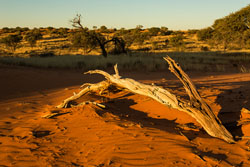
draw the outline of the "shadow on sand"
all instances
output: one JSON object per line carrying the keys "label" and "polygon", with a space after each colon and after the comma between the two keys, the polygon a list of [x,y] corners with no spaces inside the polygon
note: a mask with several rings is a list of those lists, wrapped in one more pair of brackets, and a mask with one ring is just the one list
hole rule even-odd
{"label": "shadow on sand", "polygon": [[237,126],[237,122],[241,119],[241,109],[243,108],[250,109],[250,82],[234,82],[232,83],[228,83],[226,84],[231,86],[238,85],[239,85],[239,87],[234,89],[224,90],[223,93],[219,94],[217,98],[216,103],[220,104],[221,105],[221,109],[218,115],[219,118],[227,129],[231,132],[233,136],[235,136],[242,137],[243,135],[241,130],[241,126]]}
{"label": "shadow on sand", "polygon": [[[97,114],[103,117],[104,117],[106,113],[111,113],[111,114],[116,116],[119,118],[120,122],[132,122],[136,125],[149,128],[158,129],[172,134],[183,135],[190,141],[196,138],[197,137],[205,138],[209,138],[210,136],[203,130],[191,123],[188,123],[183,126],[189,126],[193,128],[186,129],[182,129],[183,125],[176,122],[176,119],[172,120],[170,120],[163,118],[155,118],[148,116],[148,113],[131,108],[131,106],[137,104],[133,99],[129,99],[129,96],[134,95],[131,93],[129,93],[121,97],[116,98],[106,102],[105,105],[109,109],[98,111],[97,109]],[[197,131],[198,128],[201,131]]]}

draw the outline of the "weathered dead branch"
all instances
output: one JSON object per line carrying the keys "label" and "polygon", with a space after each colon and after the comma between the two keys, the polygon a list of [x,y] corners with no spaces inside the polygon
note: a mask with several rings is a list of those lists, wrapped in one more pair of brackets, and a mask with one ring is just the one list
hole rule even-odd
{"label": "weathered dead branch", "polygon": [[188,76],[181,68],[177,63],[169,57],[163,58],[168,62],[170,71],[174,73],[181,81],[183,83],[184,87],[190,98],[189,102],[184,101],[172,94],[168,91],[164,89],[154,85],[147,85],[128,78],[121,78],[117,69],[117,65],[114,66],[115,74],[111,75],[106,72],[100,70],[96,70],[90,71],[84,74],[101,74],[108,80],[100,82],[96,84],[90,84],[77,94],[63,101],[63,103],[56,107],[60,108],[67,107],[71,101],[76,99],[89,92],[96,91],[102,92],[103,90],[108,88],[111,84],[115,86],[125,88],[129,90],[134,93],[150,97],[155,100],[167,106],[187,113],[191,116],[197,120],[209,135],[222,139],[230,143],[234,142],[232,135],[228,132],[221,122],[215,115],[210,108],[202,99],[199,94],[194,85]]}
{"label": "weathered dead branch", "polygon": [[75,94],[72,96],[64,100],[61,104],[56,107],[59,108],[66,108],[70,106],[69,104],[74,100],[75,100],[86,94],[86,93],[98,91],[101,94],[102,91],[107,89],[109,87],[110,83],[107,81],[103,81],[95,84],[85,84],[82,86],[83,88],[79,93]]}
{"label": "weathered dead branch", "polygon": [[174,73],[183,84],[186,91],[190,98],[190,104],[186,105],[185,103],[183,110],[185,112],[186,112],[196,119],[202,126],[207,132],[209,134],[212,136],[217,137],[229,142],[234,142],[232,135],[228,132],[221,122],[212,111],[211,109],[206,102],[203,101],[194,85],[191,80],[188,76],[181,68],[176,62],[169,57],[165,57],[164,59],[168,62],[169,66],[169,70]]}

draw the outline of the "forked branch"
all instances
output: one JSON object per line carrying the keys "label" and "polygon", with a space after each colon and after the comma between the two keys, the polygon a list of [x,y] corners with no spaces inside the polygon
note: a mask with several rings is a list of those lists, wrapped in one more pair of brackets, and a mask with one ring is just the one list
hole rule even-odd
{"label": "forked branch", "polygon": [[203,101],[191,80],[188,76],[174,60],[169,57],[163,58],[168,62],[169,66],[169,70],[175,74],[180,80],[183,84],[186,91],[190,98],[189,103],[175,96],[165,89],[154,85],[147,85],[128,78],[120,78],[118,70],[116,65],[115,68],[115,74],[111,75],[106,72],[100,70],[96,70],[90,71],[84,74],[100,74],[104,76],[107,80],[96,84],[92,84],[81,91],[77,94],[65,100],[62,104],[57,107],[66,107],[69,102],[78,98],[86,93],[90,91],[101,89],[107,89],[110,84],[119,87],[125,88],[134,93],[142,95],[147,96],[157,101],[166,106],[185,112],[197,120],[209,135],[222,139],[230,143],[234,143],[233,137],[222,124],[220,120],[216,116],[206,102]]}

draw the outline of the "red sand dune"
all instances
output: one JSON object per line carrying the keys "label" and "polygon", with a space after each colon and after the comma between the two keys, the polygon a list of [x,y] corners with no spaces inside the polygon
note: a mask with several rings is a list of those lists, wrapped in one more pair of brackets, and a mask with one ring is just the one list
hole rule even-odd
{"label": "red sand dune", "polygon": [[[133,94],[125,90],[106,94],[104,98],[96,95],[86,95],[79,100],[84,101],[88,100],[100,102],[106,105],[108,109],[102,109],[90,104],[84,106],[59,110],[55,108],[60,102],[79,90],[79,86],[86,82],[98,82],[103,78],[99,76],[82,75],[78,70],[74,72],[65,70],[57,71],[26,68],[0,67],[0,76],[0,166],[16,166],[20,167],[37,166],[91,166],[95,167],[108,166],[121,167],[132,166],[219,166],[250,166],[250,125],[236,126],[231,123],[250,116],[239,111],[243,108],[250,109],[250,74],[208,74],[204,76],[197,74],[190,75],[201,95],[226,126],[233,135],[241,137],[235,144],[229,144],[219,139],[210,137],[193,118],[182,112],[168,108],[147,97]],[[186,96],[181,84],[171,73],[122,73],[121,75],[133,78],[145,83],[151,83],[172,89],[172,92],[180,96]],[[52,111],[64,113],[53,118],[48,119],[41,117]]]}

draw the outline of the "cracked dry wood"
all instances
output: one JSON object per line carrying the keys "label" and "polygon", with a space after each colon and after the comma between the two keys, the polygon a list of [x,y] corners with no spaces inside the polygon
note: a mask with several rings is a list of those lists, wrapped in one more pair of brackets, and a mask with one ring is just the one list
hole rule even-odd
{"label": "cracked dry wood", "polygon": [[107,89],[110,85],[111,84],[107,81],[103,81],[95,84],[85,84],[80,87],[84,87],[83,88],[79,93],[75,94],[72,96],[66,99],[60,104],[56,107],[59,108],[66,108],[70,106],[69,104],[74,100],[78,99],[79,98],[89,92],[92,92],[99,91],[100,95],[102,91]]}
{"label": "cracked dry wood", "polygon": [[77,94],[63,101],[63,103],[56,107],[60,108],[67,107],[70,102],[76,99],[89,92],[98,91],[102,91],[108,88],[111,84],[120,87],[125,88],[129,90],[134,93],[142,95],[147,96],[157,101],[166,106],[185,112],[197,120],[205,130],[208,134],[214,137],[222,139],[230,143],[234,143],[233,137],[222,124],[221,122],[212,111],[210,107],[203,101],[199,94],[194,85],[188,76],[174,60],[169,57],[163,58],[168,62],[169,66],[169,70],[175,74],[180,80],[183,84],[186,91],[190,98],[189,102],[184,101],[172,94],[167,90],[157,86],[153,85],[148,85],[141,83],[129,78],[121,78],[117,69],[117,65],[114,66],[115,74],[111,75],[106,72],[99,70],[95,70],[86,72],[85,74],[101,74],[108,80],[100,82],[96,84],[90,84],[82,90]]}

